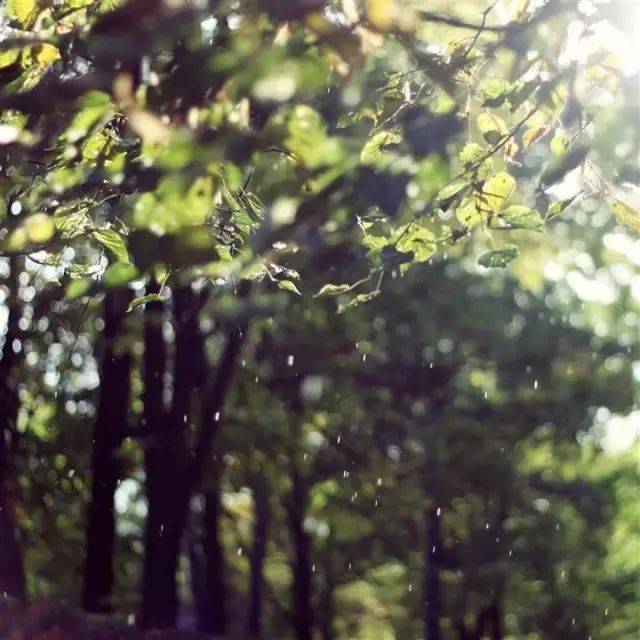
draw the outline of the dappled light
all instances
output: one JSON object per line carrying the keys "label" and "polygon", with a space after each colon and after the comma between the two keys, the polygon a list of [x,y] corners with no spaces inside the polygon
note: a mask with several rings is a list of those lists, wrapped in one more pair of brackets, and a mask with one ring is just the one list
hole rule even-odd
{"label": "dappled light", "polygon": [[0,0],[0,640],[206,640],[633,640],[640,637],[640,55],[640,2],[633,0]]}

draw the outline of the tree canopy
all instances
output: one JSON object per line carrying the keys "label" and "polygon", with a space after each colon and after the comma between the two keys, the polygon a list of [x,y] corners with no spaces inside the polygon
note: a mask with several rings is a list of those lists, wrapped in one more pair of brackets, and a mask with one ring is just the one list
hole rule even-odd
{"label": "tree canopy", "polygon": [[341,0],[8,0],[0,4],[0,590],[0,635],[21,638],[137,637],[150,629],[178,628],[231,639],[360,640],[621,640],[639,635],[640,565],[638,515],[637,381],[639,374],[639,60],[630,51],[638,3],[534,0],[459,1]]}

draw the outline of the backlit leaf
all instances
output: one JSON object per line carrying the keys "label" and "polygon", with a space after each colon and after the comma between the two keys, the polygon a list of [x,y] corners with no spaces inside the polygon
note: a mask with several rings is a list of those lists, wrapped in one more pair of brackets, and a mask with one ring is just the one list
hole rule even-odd
{"label": "backlit leaf", "polygon": [[518,248],[514,245],[508,245],[502,248],[488,252],[479,257],[478,262],[480,265],[488,268],[498,267],[503,268],[516,258],[518,254]]}
{"label": "backlit leaf", "polygon": [[334,284],[325,284],[313,297],[333,296],[348,292],[351,288],[351,285],[345,284],[338,285]]}
{"label": "backlit leaf", "polygon": [[497,212],[504,208],[506,202],[513,192],[516,185],[515,179],[509,174],[505,172],[499,172],[486,180],[482,188],[481,193],[477,194],[478,206],[481,210],[488,212]]}
{"label": "backlit leaf", "polygon": [[540,214],[536,211],[522,205],[511,205],[502,212],[500,217],[511,226],[510,227],[522,229],[534,229],[539,228],[542,224],[542,220]]}
{"label": "backlit leaf", "polygon": [[113,256],[119,261],[125,262],[125,263],[130,261],[129,254],[124,239],[121,234],[115,231],[107,229],[95,230],[92,235],[101,244],[110,251]]}
{"label": "backlit leaf", "polygon": [[288,291],[292,292],[298,295],[301,295],[301,293],[293,282],[289,280],[279,280],[278,283],[278,288]]}
{"label": "backlit leaf", "polygon": [[612,211],[618,222],[622,224],[633,231],[640,232],[640,210],[631,207],[625,203],[619,200],[614,200],[610,206]]}
{"label": "backlit leaf", "polygon": [[28,216],[23,223],[26,233],[28,242],[32,244],[43,244],[47,242],[54,236],[56,229],[55,220],[50,216],[43,213],[39,213]]}
{"label": "backlit leaf", "polygon": [[102,279],[104,285],[110,288],[114,288],[124,286],[139,276],[138,270],[135,266],[121,262],[116,262],[107,268],[104,273]]}
{"label": "backlit leaf", "polygon": [[138,297],[131,301],[127,310],[127,313],[131,312],[151,302],[163,302],[164,298],[161,294],[157,293],[152,293],[142,296]]}

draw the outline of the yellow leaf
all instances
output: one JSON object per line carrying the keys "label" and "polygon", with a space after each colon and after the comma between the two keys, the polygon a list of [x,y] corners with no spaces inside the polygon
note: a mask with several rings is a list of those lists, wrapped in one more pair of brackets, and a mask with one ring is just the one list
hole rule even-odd
{"label": "yellow leaf", "polygon": [[531,128],[524,132],[522,137],[524,149],[527,150],[533,146],[536,143],[546,134],[549,129],[550,128],[546,125]]}
{"label": "yellow leaf", "polygon": [[394,25],[397,9],[394,0],[390,0],[382,3],[378,0],[367,0],[366,5],[366,12],[369,23],[377,29],[381,31],[387,31],[392,29]]}
{"label": "yellow leaf", "polygon": [[10,0],[9,7],[9,13],[17,18],[23,26],[30,26],[35,20],[39,11],[38,3],[34,0]]}
{"label": "yellow leaf", "polygon": [[391,31],[411,31],[415,23],[415,12],[413,8],[406,6],[410,3],[399,2],[398,0],[367,0],[365,6],[368,23],[375,29],[382,32]]}
{"label": "yellow leaf", "polygon": [[57,60],[61,57],[58,49],[54,46],[50,44],[44,43],[35,48],[35,58],[38,64],[42,66],[48,66]]}
{"label": "yellow leaf", "polygon": [[19,57],[20,51],[19,49],[8,49],[0,51],[0,69],[7,67],[15,63]]}
{"label": "yellow leaf", "polygon": [[478,208],[489,213],[497,212],[504,208],[506,202],[515,188],[516,182],[512,176],[505,172],[499,172],[486,180],[482,188],[482,192],[476,195],[479,201]]}
{"label": "yellow leaf", "polygon": [[24,222],[24,227],[28,241],[32,244],[42,244],[47,242],[54,236],[56,229],[54,218],[44,213],[37,213],[27,217]]}
{"label": "yellow leaf", "polygon": [[625,203],[619,200],[615,200],[610,206],[612,211],[618,222],[631,229],[640,232],[640,211],[631,207]]}
{"label": "yellow leaf", "polygon": [[462,225],[469,229],[473,228],[483,223],[486,219],[486,215],[483,211],[479,209],[477,200],[475,197],[471,197],[464,200],[461,206],[456,209],[456,217]]}

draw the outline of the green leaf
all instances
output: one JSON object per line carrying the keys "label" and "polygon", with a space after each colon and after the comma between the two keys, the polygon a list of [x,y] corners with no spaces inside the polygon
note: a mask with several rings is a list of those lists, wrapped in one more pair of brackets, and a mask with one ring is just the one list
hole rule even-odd
{"label": "green leaf", "polygon": [[456,210],[456,217],[461,224],[466,228],[471,229],[479,225],[486,219],[486,214],[478,206],[477,198],[475,196],[466,198]]}
{"label": "green leaf", "polygon": [[506,81],[501,79],[492,79],[481,89],[484,100],[482,106],[489,107],[499,107],[504,103],[511,88],[510,84]]}
{"label": "green leaf", "polygon": [[338,309],[338,313],[343,313],[348,310],[354,308],[375,298],[381,293],[377,290],[367,293],[360,294],[356,296],[349,301],[343,304],[339,305]]}
{"label": "green leaf", "polygon": [[16,48],[10,49],[0,50],[0,69],[11,66],[13,64],[18,60],[20,53],[20,49]]}
{"label": "green leaf", "polygon": [[438,193],[438,199],[441,201],[445,201],[450,199],[464,189],[464,188],[469,186],[469,182],[466,180],[457,180],[450,183],[441,189]]}
{"label": "green leaf", "polygon": [[115,288],[123,286],[135,279],[139,276],[139,271],[135,266],[121,262],[116,262],[107,268],[104,273],[102,278],[103,284],[109,288]]}
{"label": "green leaf", "polygon": [[618,222],[622,224],[633,231],[640,232],[640,211],[631,207],[625,203],[619,200],[615,200],[610,206],[611,209]]}
{"label": "green leaf", "polygon": [[566,135],[562,132],[558,131],[551,140],[550,145],[550,149],[555,156],[563,156],[567,149],[568,144]]}
{"label": "green leaf", "polygon": [[88,294],[94,283],[91,278],[82,278],[80,279],[72,280],[67,286],[65,292],[65,297],[69,300],[74,300],[82,297]]}
{"label": "green leaf", "polygon": [[103,121],[112,115],[113,111],[108,94],[98,91],[91,91],[81,98],[78,102],[79,111],[72,120],[64,134],[66,139],[70,142],[75,142],[86,136],[99,121]]}
{"label": "green leaf", "polygon": [[474,143],[467,143],[460,152],[459,156],[462,162],[466,165],[470,165],[475,163],[479,161],[485,154],[485,152],[481,145]]}
{"label": "green leaf", "polygon": [[478,264],[485,267],[490,268],[496,267],[503,268],[516,258],[518,254],[518,248],[514,245],[506,245],[505,247],[485,253],[479,257]]}
{"label": "green leaf", "polygon": [[301,295],[301,293],[296,286],[291,280],[279,280],[278,283],[278,288],[292,292],[298,295]]}
{"label": "green leaf", "polygon": [[391,246],[384,246],[382,249],[380,254],[382,265],[386,270],[391,270],[400,265],[413,261],[415,255],[411,252],[402,252]]}
{"label": "green leaf", "polygon": [[288,136],[285,141],[286,148],[308,168],[313,169],[336,164],[343,158],[343,151],[338,139],[327,136],[324,123],[321,116],[309,106],[303,105],[297,105],[293,110],[288,122]]}
{"label": "green leaf", "polygon": [[559,201],[554,202],[550,204],[548,208],[545,216],[545,220],[549,220],[551,218],[561,213],[571,205],[574,201],[578,195],[575,195],[569,198]]}
{"label": "green leaf", "polygon": [[413,262],[424,262],[433,256],[436,250],[435,237],[433,233],[415,223],[411,223],[399,234],[399,238],[396,243],[396,248],[403,253],[413,253]]}
{"label": "green leaf", "polygon": [[131,301],[127,310],[127,313],[131,312],[140,307],[152,302],[164,302],[164,298],[161,294],[157,293],[153,293],[138,297]]}
{"label": "green leaf", "polygon": [[117,260],[125,263],[129,263],[130,259],[128,250],[124,240],[121,234],[115,231],[107,229],[93,231],[93,237],[101,244],[110,251]]}
{"label": "green leaf", "polygon": [[522,205],[511,205],[504,210],[501,214],[501,218],[513,228],[524,229],[534,229],[539,228],[542,224],[542,220],[540,214],[536,211]]}
{"label": "green leaf", "polygon": [[342,294],[347,292],[351,290],[352,285],[344,284],[339,285],[333,284],[325,284],[314,296],[315,298],[325,296],[334,296]]}
{"label": "green leaf", "polygon": [[397,132],[384,131],[376,134],[366,143],[361,152],[360,157],[361,164],[372,165],[378,164],[385,159],[385,155],[384,148],[387,146],[397,144],[402,140],[402,136]]}
{"label": "green leaf", "polygon": [[60,236],[64,239],[70,239],[82,234],[88,224],[89,220],[87,215],[88,211],[88,207],[84,206],[62,206],[57,209],[54,214],[54,220]]}
{"label": "green leaf", "polygon": [[483,113],[478,116],[477,123],[479,130],[486,141],[490,144],[497,144],[507,132],[507,128],[503,120],[497,116],[487,113]]}

